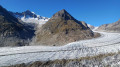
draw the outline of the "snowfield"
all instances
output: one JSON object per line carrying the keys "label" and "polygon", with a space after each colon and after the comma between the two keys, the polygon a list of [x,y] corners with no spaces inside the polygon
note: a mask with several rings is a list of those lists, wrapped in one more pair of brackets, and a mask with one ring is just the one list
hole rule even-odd
{"label": "snowfield", "polygon": [[46,19],[45,17],[41,17],[44,19],[32,18],[27,18],[23,17],[20,19],[24,22],[29,23],[33,23],[41,25],[46,23],[49,19],[49,18]]}
{"label": "snowfield", "polygon": [[111,53],[112,51],[112,53],[120,51],[120,33],[112,33],[98,32],[101,33],[101,37],[96,38],[87,40],[83,40],[67,44],[68,45],[62,46],[31,46],[15,47],[1,47],[0,50],[0,66],[15,65],[15,64],[26,63],[31,63],[37,61],[43,61],[59,59],[76,59],[81,57],[92,56],[100,54]]}

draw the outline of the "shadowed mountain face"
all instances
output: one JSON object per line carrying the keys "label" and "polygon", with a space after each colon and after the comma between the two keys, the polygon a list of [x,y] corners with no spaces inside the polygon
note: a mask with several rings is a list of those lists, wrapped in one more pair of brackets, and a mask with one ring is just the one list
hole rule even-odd
{"label": "shadowed mountain face", "polygon": [[37,29],[36,36],[36,42],[34,42],[38,44],[49,45],[55,45],[59,46],[57,45],[62,45],[72,42],[76,41],[90,38],[94,37],[94,33],[90,30],[86,23],[85,23],[81,21],[79,21],[72,17],[67,11],[63,9],[63,10],[60,11],[53,15],[51,19],[38,30]]}
{"label": "shadowed mountain face", "polygon": [[[19,46],[20,44],[20,43],[24,43],[22,41],[27,39],[31,39],[34,34],[34,31],[30,29],[30,27],[29,26],[25,26],[18,21],[18,19],[17,19],[10,14],[9,13],[8,11],[1,6],[0,7],[0,46],[17,46],[15,45]],[[19,45],[17,44],[18,42],[19,44]],[[21,45],[25,45],[23,44],[21,44]],[[19,42],[20,40],[21,42]]]}
{"label": "shadowed mountain face", "polygon": [[109,24],[105,24],[101,26],[97,29],[97,31],[101,31],[112,32],[120,32],[120,20],[117,20],[119,21]]}

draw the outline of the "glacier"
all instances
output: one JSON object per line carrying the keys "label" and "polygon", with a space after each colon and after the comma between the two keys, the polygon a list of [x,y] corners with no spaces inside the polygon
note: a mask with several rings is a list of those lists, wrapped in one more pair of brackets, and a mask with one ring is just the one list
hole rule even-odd
{"label": "glacier", "polygon": [[82,40],[75,42],[73,42],[63,46],[30,46],[14,47],[0,47],[1,51],[0,49],[0,66],[8,66],[17,64],[26,63],[31,63],[37,61],[44,61],[60,59],[79,59],[81,57],[93,56],[101,54],[112,53],[116,53],[120,51],[120,33],[111,33],[103,32],[99,32],[101,35],[101,37],[91,39],[87,40]]}

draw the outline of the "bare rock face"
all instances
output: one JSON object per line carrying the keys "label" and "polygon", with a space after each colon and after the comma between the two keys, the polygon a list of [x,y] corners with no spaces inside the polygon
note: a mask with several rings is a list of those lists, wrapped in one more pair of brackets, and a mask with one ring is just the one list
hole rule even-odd
{"label": "bare rock face", "polygon": [[60,11],[53,15],[51,19],[49,19],[49,21],[45,24],[38,30],[37,29],[35,40],[36,38],[35,42],[38,46],[38,44],[46,45],[50,45],[48,46],[52,45],[57,46],[64,45],[68,43],[76,41],[86,39],[95,37],[94,36],[94,32],[90,30],[90,29],[87,25],[87,24],[81,21],[76,20],[75,18],[70,15],[67,11],[63,9],[63,10]]}
{"label": "bare rock face", "polygon": [[119,21],[109,24],[105,24],[101,26],[97,29],[97,31],[101,31],[110,32],[120,32],[120,20],[117,20]]}
{"label": "bare rock face", "polygon": [[26,26],[25,26],[19,22],[17,18],[16,18],[10,14],[9,13],[8,11],[1,6],[0,7],[0,46],[21,46],[25,44],[25,40],[30,39],[31,39],[34,34],[34,31],[28,28],[30,27]]}

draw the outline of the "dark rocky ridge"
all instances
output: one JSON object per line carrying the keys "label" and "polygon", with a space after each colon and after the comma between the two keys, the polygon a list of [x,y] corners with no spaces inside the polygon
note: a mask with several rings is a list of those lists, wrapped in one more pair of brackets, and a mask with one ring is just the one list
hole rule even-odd
{"label": "dark rocky ridge", "polygon": [[25,42],[25,40],[30,39],[32,38],[34,34],[34,30],[32,30],[30,26],[25,26],[21,23],[18,21],[18,19],[11,15],[6,9],[1,6],[0,7],[0,46],[18,46],[25,45],[26,40]]}
{"label": "dark rocky ridge", "polygon": [[120,32],[120,20],[117,20],[119,21],[109,24],[105,24],[100,26],[97,30],[98,31],[113,32]]}
{"label": "dark rocky ridge", "polygon": [[34,39],[36,39],[35,43],[39,44],[48,45],[56,45],[58,46],[66,44],[72,42],[80,40],[87,39],[91,38],[96,37],[96,36],[92,30],[90,30],[90,29],[85,22],[79,21],[72,17],[67,11],[63,9],[63,10],[60,11],[53,15],[51,19],[38,30],[37,30],[36,34],[36,38]]}

